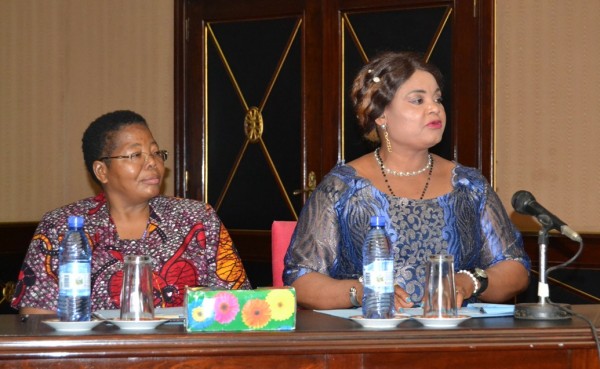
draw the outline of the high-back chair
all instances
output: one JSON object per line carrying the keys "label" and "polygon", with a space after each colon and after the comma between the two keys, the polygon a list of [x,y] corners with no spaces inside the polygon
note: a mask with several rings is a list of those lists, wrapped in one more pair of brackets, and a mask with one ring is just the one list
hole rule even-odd
{"label": "high-back chair", "polygon": [[272,225],[272,263],[273,285],[275,287],[279,287],[283,286],[283,282],[282,278],[284,257],[286,253],[291,240],[292,235],[296,226],[297,221],[274,221]]}

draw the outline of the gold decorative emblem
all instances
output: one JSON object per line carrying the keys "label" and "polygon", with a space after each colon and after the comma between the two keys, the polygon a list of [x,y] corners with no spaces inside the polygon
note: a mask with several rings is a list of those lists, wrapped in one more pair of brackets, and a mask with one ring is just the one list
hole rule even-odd
{"label": "gold decorative emblem", "polygon": [[[0,304],[1,304],[6,301],[9,304],[15,292],[16,288],[16,283],[12,281],[7,281],[2,288],[2,297],[0,300]],[[1,287],[1,282],[0,285]]]}
{"label": "gold decorative emblem", "polygon": [[255,143],[261,138],[263,131],[263,120],[262,115],[260,111],[257,107],[250,107],[247,112],[244,121],[244,129],[246,136],[251,143]]}

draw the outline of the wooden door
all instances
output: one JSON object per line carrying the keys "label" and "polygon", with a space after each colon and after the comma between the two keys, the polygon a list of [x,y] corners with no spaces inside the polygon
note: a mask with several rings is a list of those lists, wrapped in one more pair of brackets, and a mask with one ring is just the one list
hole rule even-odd
{"label": "wooden door", "polygon": [[[323,91],[323,117],[335,123],[325,126],[324,137],[337,137],[337,141],[327,139],[323,165],[329,168],[340,160],[351,160],[369,150],[374,149],[361,141],[348,96],[353,76],[363,64],[379,52],[390,50],[409,50],[422,52],[440,68],[445,77],[444,102],[448,118],[448,122],[443,141],[432,150],[449,159],[459,160],[464,165],[480,168],[491,181],[493,172],[491,151],[493,108],[493,0],[440,0],[436,1],[420,0],[324,0],[324,52]],[[334,142],[334,149],[327,146],[328,142]]]}
{"label": "wooden door", "polygon": [[204,200],[214,207],[230,231],[255,287],[270,284],[270,228],[273,220],[296,220],[305,198],[304,183],[315,182],[320,173],[311,168],[320,158],[320,124],[315,124],[320,118],[320,52],[318,0],[299,1],[232,0],[225,2],[198,0],[177,2],[176,12],[181,33],[177,48],[177,101],[178,119],[176,131],[177,143],[176,188],[179,195]]}
{"label": "wooden door", "polygon": [[[450,124],[443,142],[434,150],[444,156],[486,170],[482,152],[490,142],[481,127],[491,123],[486,91],[490,66],[488,31],[481,15],[489,16],[489,9],[478,6],[471,0],[437,1],[409,0],[232,0],[225,2],[206,0],[181,0],[176,2],[176,156],[175,179],[177,195],[204,200],[214,206],[231,233],[255,287],[270,284],[270,227],[273,220],[295,220],[311,188],[340,160],[350,160],[369,149],[359,139],[348,98],[348,87],[354,74],[363,63],[379,51],[412,49],[424,52],[441,68],[449,82],[444,93]],[[492,0],[484,0],[488,7]]]}

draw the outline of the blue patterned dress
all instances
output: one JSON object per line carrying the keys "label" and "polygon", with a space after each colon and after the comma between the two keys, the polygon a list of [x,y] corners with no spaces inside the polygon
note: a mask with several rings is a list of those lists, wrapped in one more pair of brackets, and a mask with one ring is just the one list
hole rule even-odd
{"label": "blue patterned dress", "polygon": [[447,253],[454,256],[456,270],[478,267],[484,269],[504,260],[514,260],[520,262],[529,270],[530,260],[523,247],[521,235],[510,220],[500,200],[483,175],[475,169],[456,164],[452,177],[453,191],[436,198],[419,200],[391,196],[380,191],[367,179],[357,176],[355,169],[345,164],[338,164],[322,181],[304,206],[285,258],[284,283],[289,286],[298,278],[310,272],[318,272],[336,279],[355,279],[362,275],[362,244],[368,230],[370,217],[374,215],[386,218],[386,229],[393,247],[396,282],[409,293],[413,301],[418,302],[424,297],[425,264],[429,255]]}

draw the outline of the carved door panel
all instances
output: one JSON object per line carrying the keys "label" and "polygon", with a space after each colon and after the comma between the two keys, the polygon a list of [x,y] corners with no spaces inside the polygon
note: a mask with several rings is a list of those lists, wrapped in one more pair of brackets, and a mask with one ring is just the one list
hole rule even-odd
{"label": "carved door panel", "polygon": [[[364,145],[359,136],[347,96],[353,76],[363,63],[379,51],[412,49],[423,52],[441,67],[447,78],[447,88],[444,93],[450,123],[443,142],[435,150],[442,155],[475,166],[481,165],[480,92],[480,79],[461,76],[459,84],[454,76],[465,69],[479,76],[481,56],[479,31],[473,32],[479,23],[472,0],[439,1],[405,0],[231,0],[224,2],[209,0],[181,0],[176,3],[176,159],[175,178],[177,195],[200,199],[213,205],[229,230],[247,268],[254,286],[270,284],[270,227],[273,220],[295,220],[309,192],[338,161],[353,159],[371,148]],[[473,46],[465,47],[457,42],[459,34],[468,36],[461,41]],[[470,147],[457,149],[464,141]]]}
{"label": "carved door panel", "polygon": [[[339,137],[335,152],[329,151],[324,156],[324,166],[329,167],[339,160],[349,161],[373,149],[372,145],[361,139],[348,95],[353,78],[360,67],[379,52],[408,50],[421,52],[440,68],[445,77],[444,102],[448,118],[448,123],[442,142],[431,150],[446,158],[457,160],[466,165],[480,168],[487,177],[492,178],[491,155],[492,115],[493,111],[492,91],[493,75],[493,0],[467,0],[429,1],[415,0],[340,0],[324,2],[324,68],[323,75],[324,91],[337,91],[332,95],[324,94],[323,117],[333,117],[336,124],[325,127],[324,137]],[[336,18],[336,22],[326,21]]]}
{"label": "carved door panel", "polygon": [[[451,61],[452,51],[452,30],[451,21],[453,10],[451,4],[442,4],[425,8],[408,5],[399,5],[392,9],[359,12],[341,11],[341,28],[342,64],[340,70],[344,77],[343,91],[350,91],[352,83],[352,76],[370,59],[379,52],[390,50],[407,50],[423,52],[425,59],[430,60],[442,69],[448,87],[452,85]],[[343,139],[340,151],[345,159],[350,160],[374,149],[361,140],[350,102],[343,104],[342,119]],[[449,118],[443,141],[432,150],[445,157],[452,157],[451,142],[452,122]],[[444,105],[452,107],[451,91],[444,91]],[[377,25],[377,32],[373,32],[374,25]]]}
{"label": "carved door panel", "polygon": [[316,184],[317,169],[311,167],[320,157],[320,125],[315,123],[318,118],[320,99],[313,93],[320,91],[320,48],[316,45],[319,16],[314,14],[316,1],[277,1],[245,0],[222,2],[197,0],[180,4],[185,32],[181,51],[184,56],[180,88],[182,99],[183,123],[178,137],[181,154],[178,164],[183,170],[176,175],[182,179],[176,189],[185,196],[204,200],[213,206],[229,230],[249,272],[254,286],[271,284],[262,277],[270,276],[270,230],[273,220],[296,220],[308,188]]}

